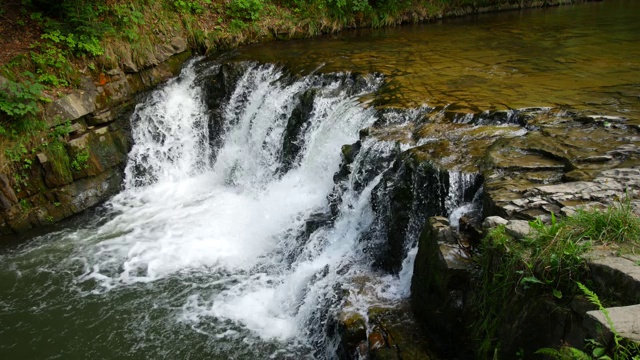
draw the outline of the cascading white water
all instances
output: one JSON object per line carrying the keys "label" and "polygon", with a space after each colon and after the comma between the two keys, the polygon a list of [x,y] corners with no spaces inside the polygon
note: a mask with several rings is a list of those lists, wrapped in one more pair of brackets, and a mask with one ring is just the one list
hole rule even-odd
{"label": "cascading white water", "polygon": [[[358,96],[375,90],[382,80],[371,75],[355,81],[347,74],[313,75],[292,79],[275,66],[248,64],[219,113],[224,128],[216,141],[209,133],[211,122],[202,75],[194,61],[180,75],[149,95],[131,117],[134,144],[127,163],[123,191],[108,202],[103,213],[76,230],[51,234],[57,241],[38,240],[12,258],[17,261],[29,261],[38,252],[53,254],[55,260],[33,268],[32,278],[44,273],[54,274],[44,287],[61,291],[40,308],[45,309],[82,309],[73,324],[97,330],[88,340],[108,333],[130,347],[111,352],[125,357],[143,350],[148,356],[178,358],[211,354],[213,358],[335,358],[338,344],[327,335],[332,319],[347,300],[353,310],[365,312],[370,304],[407,298],[416,249],[411,238],[407,243],[408,254],[399,276],[380,273],[372,269],[373,258],[362,238],[376,220],[370,196],[401,149],[395,142],[366,137],[351,164],[349,174],[336,185],[333,175],[341,168],[340,146],[356,142],[359,130],[376,122],[376,111],[360,106]],[[312,94],[312,107],[295,139],[286,139],[290,119],[305,93]],[[283,166],[284,141],[294,141],[301,147],[289,165]],[[415,223],[407,234],[418,236]],[[26,288],[31,295],[41,290],[37,287]],[[17,311],[18,304],[0,305]],[[218,65],[205,64],[214,72]],[[367,279],[365,292],[361,287],[363,279]],[[386,239],[368,239],[376,244]],[[42,337],[63,336],[43,333]],[[61,289],[53,284],[66,284]]]}
{"label": "cascading white water", "polygon": [[[359,130],[374,122],[374,111],[359,106],[356,97],[347,95],[338,76],[318,89],[298,162],[286,174],[279,174],[283,133],[299,93],[314,86],[314,75],[286,84],[279,80],[283,75],[275,66],[251,66],[240,79],[224,110],[226,128],[221,148],[212,150],[207,140],[207,120],[200,90],[194,83],[194,67],[187,67],[180,77],[154,93],[147,102],[138,107],[132,119],[134,143],[126,170],[125,189],[109,203],[117,215],[99,228],[83,252],[84,273],[77,280],[97,284],[90,292],[99,293],[138,283],[145,283],[190,273],[204,274],[211,277],[205,286],[216,290],[192,291],[185,299],[177,320],[198,328],[207,320],[222,324],[209,333],[224,338],[246,336],[245,329],[265,340],[273,339],[302,346],[323,336],[319,331],[326,320],[318,311],[335,300],[335,285],[365,271],[368,264],[358,242],[359,235],[369,227],[374,218],[368,198],[379,177],[368,183],[363,190],[354,191],[352,178],[342,196],[339,216],[332,225],[323,227],[311,234],[306,244],[299,244],[297,238],[311,214],[328,212],[327,198],[334,186],[332,177],[341,161],[339,146],[355,142]],[[394,146],[368,141],[361,155],[387,151]],[[369,91],[378,85],[372,77]],[[208,162],[216,150],[215,163]]]}

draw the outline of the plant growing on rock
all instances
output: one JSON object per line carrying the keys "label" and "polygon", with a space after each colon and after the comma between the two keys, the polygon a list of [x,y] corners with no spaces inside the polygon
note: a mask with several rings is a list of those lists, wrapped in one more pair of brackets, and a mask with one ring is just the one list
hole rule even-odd
{"label": "plant growing on rock", "polygon": [[556,360],[566,360],[577,359],[594,360],[592,359],[603,360],[640,360],[640,346],[636,343],[625,340],[617,331],[608,310],[602,303],[596,293],[587,288],[584,284],[577,282],[576,284],[592,305],[597,306],[598,310],[602,312],[608,324],[610,330],[613,334],[613,341],[609,347],[593,339],[586,339],[587,344],[586,348],[591,350],[591,354],[569,346],[563,346],[559,349],[549,348],[542,348],[535,353],[545,355]]}
{"label": "plant growing on rock", "polygon": [[[511,316],[521,311],[535,299],[566,306],[581,290],[575,287],[575,282],[584,282],[588,273],[588,267],[583,256],[593,244],[622,243],[637,244],[640,227],[640,222],[628,202],[613,206],[603,211],[593,210],[580,210],[572,217],[559,220],[552,215],[550,223],[546,224],[539,220],[529,222],[533,230],[529,236],[521,240],[514,239],[506,233],[504,226],[500,226],[489,232],[482,242],[481,252],[477,259],[481,272],[477,291],[472,301],[478,314],[472,329],[479,344],[479,353],[481,357],[488,358],[495,348],[500,348],[499,340],[502,336],[498,332],[509,320]],[[560,349],[555,355],[560,356],[574,356],[573,350]]]}

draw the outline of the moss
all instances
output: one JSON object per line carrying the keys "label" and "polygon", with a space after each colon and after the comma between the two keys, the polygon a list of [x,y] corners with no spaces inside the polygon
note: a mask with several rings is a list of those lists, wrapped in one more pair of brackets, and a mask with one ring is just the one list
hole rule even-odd
{"label": "moss", "polygon": [[63,184],[71,182],[73,178],[71,170],[70,161],[65,145],[61,142],[55,139],[47,148],[47,157],[51,165],[54,176],[60,180],[55,182],[58,183]]}

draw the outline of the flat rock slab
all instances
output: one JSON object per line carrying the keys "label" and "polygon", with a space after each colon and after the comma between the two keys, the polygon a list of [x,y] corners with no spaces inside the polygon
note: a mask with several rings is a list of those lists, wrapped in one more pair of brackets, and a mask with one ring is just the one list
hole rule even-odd
{"label": "flat rock slab", "polygon": [[[640,343],[640,305],[633,305],[622,307],[614,307],[606,309],[617,333],[624,338]],[[585,325],[590,331],[592,336],[598,337],[601,336],[600,330],[604,330],[608,332],[608,336],[612,336],[611,328],[603,312],[599,310],[588,311],[585,320]]]}
{"label": "flat rock slab", "polygon": [[585,256],[595,286],[594,290],[598,293],[605,293],[617,299],[621,305],[627,305],[638,304],[640,301],[640,266],[637,259],[631,255],[623,256],[608,255],[604,252],[595,250]]}
{"label": "flat rock slab", "polygon": [[607,267],[625,274],[629,277],[634,281],[640,285],[640,265],[628,259],[621,257],[608,256],[606,257],[594,258],[589,260],[589,264],[601,265],[599,266]]}

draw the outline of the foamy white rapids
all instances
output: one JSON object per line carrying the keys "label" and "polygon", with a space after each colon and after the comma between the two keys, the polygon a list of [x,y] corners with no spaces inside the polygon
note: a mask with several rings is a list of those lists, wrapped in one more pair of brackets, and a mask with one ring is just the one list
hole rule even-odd
{"label": "foamy white rapids", "polygon": [[[335,285],[368,271],[368,264],[358,242],[360,234],[369,228],[373,220],[370,196],[381,175],[358,191],[353,190],[355,179],[351,179],[342,196],[340,215],[331,225],[322,227],[300,245],[298,238],[311,214],[328,212],[327,196],[334,190],[333,176],[340,164],[340,146],[356,141],[359,130],[373,123],[375,111],[362,108],[354,96],[347,95],[337,80],[319,87],[312,76],[289,82],[278,81],[283,75],[275,66],[252,66],[244,73],[223,111],[226,126],[221,148],[213,149],[209,144],[206,110],[201,91],[195,84],[193,66],[188,66],[180,76],[152,94],[146,102],[138,106],[132,118],[134,142],[126,170],[125,189],[109,202],[109,206],[117,215],[101,226],[85,240],[90,245],[78,259],[86,270],[77,281],[97,284],[90,293],[98,293],[142,283],[149,283],[174,277],[210,276],[211,281],[186,295],[178,320],[200,329],[203,323],[230,321],[236,327],[222,326],[213,331],[217,338],[232,338],[245,328],[261,338],[300,343],[320,334],[324,320],[322,312],[334,301]],[[283,175],[279,170],[284,132],[299,92],[318,86],[309,125],[304,131],[304,145],[297,163]],[[367,141],[358,158],[391,151],[394,145]],[[365,161],[357,158],[352,173],[358,174]],[[371,90],[378,85],[372,81]]]}

